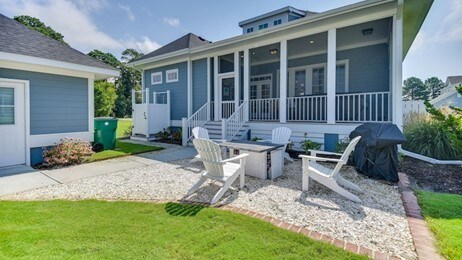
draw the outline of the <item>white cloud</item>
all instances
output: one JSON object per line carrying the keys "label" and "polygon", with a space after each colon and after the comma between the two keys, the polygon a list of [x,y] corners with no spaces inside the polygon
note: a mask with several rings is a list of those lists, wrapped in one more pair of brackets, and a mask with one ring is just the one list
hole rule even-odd
{"label": "white cloud", "polygon": [[177,18],[165,18],[164,17],[163,22],[173,27],[179,27],[180,25],[180,20]]}
{"label": "white cloud", "polygon": [[138,39],[130,36],[124,39],[116,39],[105,33],[98,28],[91,17],[91,12],[101,11],[104,7],[108,6],[106,0],[94,0],[90,1],[82,0],[76,0],[72,1],[64,0],[0,0],[0,4],[3,13],[9,16],[13,16],[25,14],[38,18],[46,24],[62,34],[65,41],[69,43],[72,47],[86,53],[94,49],[98,49],[105,52],[112,52],[117,55],[122,50],[128,48],[134,48],[144,53],[150,52],[162,46],[145,35]]}
{"label": "white cloud", "polygon": [[118,7],[126,12],[128,17],[130,21],[134,21],[135,20],[135,16],[128,5],[123,5],[119,3],[118,6]]}
{"label": "white cloud", "polygon": [[147,37],[148,36],[142,36],[141,40],[131,39],[123,42],[125,48],[133,48],[138,50],[145,54],[146,54],[155,50],[163,46]]}
{"label": "white cloud", "polygon": [[450,11],[440,25],[440,27],[436,37],[433,38],[435,42],[446,41],[462,41],[462,1],[458,0],[451,0],[448,6]]}

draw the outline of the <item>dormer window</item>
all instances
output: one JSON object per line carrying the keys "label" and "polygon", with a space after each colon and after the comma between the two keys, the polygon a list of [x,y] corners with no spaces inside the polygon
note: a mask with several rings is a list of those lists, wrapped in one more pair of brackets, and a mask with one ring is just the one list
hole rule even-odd
{"label": "dormer window", "polygon": [[268,28],[268,23],[263,23],[265,24],[260,24],[259,26],[259,30],[265,29]]}
{"label": "dormer window", "polygon": [[248,28],[247,28],[246,32],[249,33],[253,32],[254,28],[252,27]]}
{"label": "dormer window", "polygon": [[280,19],[274,21],[274,26],[279,25],[282,23],[282,20]]}

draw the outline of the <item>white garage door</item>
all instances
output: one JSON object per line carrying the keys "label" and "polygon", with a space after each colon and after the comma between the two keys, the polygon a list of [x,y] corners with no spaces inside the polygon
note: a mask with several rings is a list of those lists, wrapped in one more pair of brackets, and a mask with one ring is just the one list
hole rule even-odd
{"label": "white garage door", "polygon": [[18,83],[0,81],[0,167],[10,166],[24,164],[26,163],[25,132],[25,115],[24,94],[25,89],[24,84]]}

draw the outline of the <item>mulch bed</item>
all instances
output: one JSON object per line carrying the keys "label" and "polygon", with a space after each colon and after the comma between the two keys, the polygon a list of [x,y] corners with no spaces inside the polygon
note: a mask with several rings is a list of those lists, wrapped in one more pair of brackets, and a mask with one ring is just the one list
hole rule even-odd
{"label": "mulch bed", "polygon": [[437,192],[457,194],[462,194],[462,165],[436,165],[405,156],[400,166],[400,170],[408,175],[412,186],[416,188]]}

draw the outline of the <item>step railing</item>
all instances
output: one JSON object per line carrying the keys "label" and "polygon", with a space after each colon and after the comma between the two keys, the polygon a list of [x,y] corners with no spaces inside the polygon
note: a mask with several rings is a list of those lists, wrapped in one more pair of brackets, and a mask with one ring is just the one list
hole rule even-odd
{"label": "step railing", "polygon": [[182,146],[186,146],[188,141],[192,138],[192,129],[195,127],[203,127],[210,119],[210,104],[211,103],[207,102],[192,115],[188,118],[182,118]]}
{"label": "step railing", "polygon": [[238,106],[234,113],[231,115],[226,119],[222,119],[222,139],[225,140],[231,140],[238,134],[240,130],[246,122],[245,119],[245,114],[246,110],[245,108],[247,105],[248,100],[246,100],[239,106]]}

